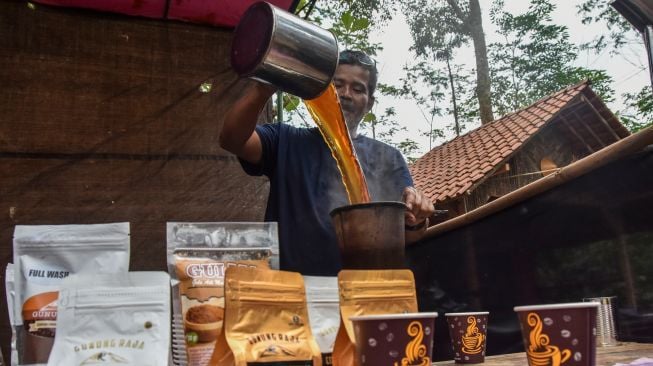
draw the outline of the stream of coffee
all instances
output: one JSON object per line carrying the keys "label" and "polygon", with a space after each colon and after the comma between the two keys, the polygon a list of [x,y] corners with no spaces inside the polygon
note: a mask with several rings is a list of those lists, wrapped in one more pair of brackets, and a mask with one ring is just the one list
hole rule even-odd
{"label": "stream of coffee", "polygon": [[370,202],[370,198],[365,177],[351,140],[337,94],[335,86],[331,83],[327,89],[318,97],[314,99],[304,101],[309,112],[317,125],[324,140],[330,149],[333,156],[341,173],[343,183],[347,192],[350,204],[357,204]]}

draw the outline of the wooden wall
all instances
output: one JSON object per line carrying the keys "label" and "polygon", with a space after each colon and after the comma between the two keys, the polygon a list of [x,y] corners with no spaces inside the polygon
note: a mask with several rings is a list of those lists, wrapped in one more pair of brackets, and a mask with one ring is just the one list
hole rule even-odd
{"label": "wooden wall", "polygon": [[[253,221],[262,219],[268,185],[265,179],[247,177],[233,156],[220,149],[216,142],[225,108],[238,96],[238,90],[226,89],[237,80],[228,63],[231,31],[174,22],[167,22],[36,5],[34,9],[21,1],[0,1],[0,258],[3,299],[0,303],[0,344],[6,357],[9,344],[9,329],[4,293],[4,267],[12,258],[12,233],[15,224],[65,224],[131,221],[131,270],[165,270],[165,222],[172,221]],[[200,92],[203,82],[212,85],[209,93]]]}
{"label": "wooden wall", "polygon": [[590,154],[582,149],[576,149],[568,139],[568,133],[559,130],[562,126],[560,120],[555,120],[539,132],[518,151],[508,162],[510,170],[490,177],[473,190],[470,196],[464,196],[467,211],[470,211],[489,202],[493,197],[497,198],[528,184],[542,177],[542,174],[530,174],[541,171],[540,162],[546,156],[554,161],[558,167],[563,167]]}

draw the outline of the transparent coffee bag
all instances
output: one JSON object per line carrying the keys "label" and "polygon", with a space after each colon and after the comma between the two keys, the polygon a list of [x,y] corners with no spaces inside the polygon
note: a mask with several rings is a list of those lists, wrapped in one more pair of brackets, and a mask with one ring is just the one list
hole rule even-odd
{"label": "transparent coffee bag", "polygon": [[224,275],[227,268],[234,267],[267,268],[279,268],[277,223],[167,223],[167,245],[168,267],[172,280],[173,304],[173,329],[172,356],[174,365],[204,366],[208,365],[215,346],[216,340],[222,330],[224,314]]}
{"label": "transparent coffee bag", "polygon": [[418,311],[414,278],[413,273],[409,270],[342,270],[338,276],[341,320],[333,351],[333,366],[359,366],[355,351],[355,336],[353,326],[350,320],[352,316],[385,314],[412,313]]}
{"label": "transparent coffee bag", "polygon": [[57,332],[53,348],[47,366],[96,365],[123,365],[156,366],[167,365],[171,338],[170,323],[170,278],[166,272],[131,272],[112,275],[72,275],[64,281],[59,294]]}
{"label": "transparent coffee bag", "polygon": [[232,267],[227,270],[225,285],[225,297],[226,313],[224,330],[220,336],[210,364],[222,366],[275,365],[283,365],[322,366],[321,357],[319,348],[313,337],[309,323],[303,278],[299,273],[239,267]]}
{"label": "transparent coffee bag", "polygon": [[[9,365],[14,366],[18,364],[16,342],[16,321],[14,314],[15,304],[15,276],[13,263],[8,263],[5,272],[5,286],[9,319],[9,323],[11,328],[11,337],[9,361]],[[4,360],[0,365],[4,365]]]}
{"label": "transparent coffee bag", "polygon": [[14,233],[15,304],[14,313],[16,324],[18,365],[43,365],[48,362],[48,357],[53,344],[56,330],[58,292],[63,280],[70,275],[116,274],[128,272],[129,263],[129,223],[115,223],[111,224],[77,225],[38,225],[34,226],[16,225]]}
{"label": "transparent coffee bag", "polygon": [[332,365],[332,354],[335,341],[340,322],[339,296],[338,287],[338,277],[303,276],[304,280],[310,325],[314,337],[320,349],[324,366]]}

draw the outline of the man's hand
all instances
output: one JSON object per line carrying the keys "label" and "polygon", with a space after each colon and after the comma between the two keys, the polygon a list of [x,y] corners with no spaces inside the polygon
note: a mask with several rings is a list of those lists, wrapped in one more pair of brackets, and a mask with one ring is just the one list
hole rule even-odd
{"label": "man's hand", "polygon": [[407,207],[405,215],[405,223],[407,227],[417,226],[421,224],[435,212],[433,203],[420,191],[413,187],[405,187],[402,198]]}

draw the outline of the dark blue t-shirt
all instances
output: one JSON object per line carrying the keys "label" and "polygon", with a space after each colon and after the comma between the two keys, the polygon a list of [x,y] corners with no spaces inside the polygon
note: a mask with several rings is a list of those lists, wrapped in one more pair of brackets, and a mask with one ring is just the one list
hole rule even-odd
{"label": "dark blue t-shirt", "polygon": [[[342,180],[335,161],[317,128],[297,128],[284,124],[266,124],[255,128],[262,142],[262,162],[257,166],[241,160],[244,171],[250,175],[266,175],[270,180],[270,192],[266,210],[265,221],[278,221],[279,229],[281,269],[309,275],[320,275],[335,276],[342,267],[337,242],[329,213],[335,208],[349,204]],[[387,144],[360,135],[352,140],[366,178],[372,201],[401,201],[403,188],[413,184],[408,168],[400,152]]]}

